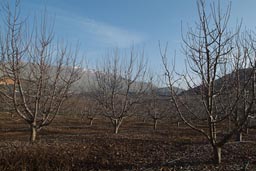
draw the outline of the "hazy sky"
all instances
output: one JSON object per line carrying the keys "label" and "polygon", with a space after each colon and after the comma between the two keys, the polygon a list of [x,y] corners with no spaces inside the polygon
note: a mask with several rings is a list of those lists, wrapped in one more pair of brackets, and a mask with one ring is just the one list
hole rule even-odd
{"label": "hazy sky", "polygon": [[[104,56],[107,51],[117,47],[123,50],[129,50],[132,45],[140,49],[145,51],[145,56],[148,60],[151,68],[158,72],[161,70],[161,61],[158,48],[158,40],[163,43],[168,42],[169,46],[169,56],[172,57],[176,50],[176,57],[177,67],[180,71],[183,68],[184,56],[181,51],[181,22],[185,31],[188,25],[192,27],[197,18],[196,0],[21,0],[23,14],[32,16],[45,8],[46,6],[49,16],[55,16],[55,31],[57,37],[66,39],[75,44],[78,40],[81,45],[81,49],[85,54],[92,65],[97,60]],[[231,25],[243,19],[243,25],[251,29],[255,29],[256,21],[255,23],[256,14],[255,10],[256,4],[256,0],[232,0]],[[228,0],[221,0],[224,8]]]}

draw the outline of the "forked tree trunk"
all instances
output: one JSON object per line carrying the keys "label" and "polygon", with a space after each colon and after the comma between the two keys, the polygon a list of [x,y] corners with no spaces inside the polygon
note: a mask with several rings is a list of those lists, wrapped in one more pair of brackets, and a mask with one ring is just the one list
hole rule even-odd
{"label": "forked tree trunk", "polygon": [[89,125],[92,126],[93,124],[93,120],[95,119],[91,118],[89,120]]}
{"label": "forked tree trunk", "polygon": [[118,125],[115,125],[114,132],[116,134],[118,134],[119,130],[120,124],[116,124]]}
{"label": "forked tree trunk", "polygon": [[221,155],[222,152],[221,151],[221,147],[216,146],[218,147],[214,146],[213,148],[214,158],[214,163],[216,164],[220,164],[222,159],[221,158],[222,153]]}
{"label": "forked tree trunk", "polygon": [[31,124],[30,128],[31,127],[30,141],[30,142],[34,143],[32,142],[35,142],[37,133],[37,130],[35,124]]}
{"label": "forked tree trunk", "polygon": [[115,119],[113,120],[114,132],[116,134],[118,134],[120,126],[122,122],[122,120]]}

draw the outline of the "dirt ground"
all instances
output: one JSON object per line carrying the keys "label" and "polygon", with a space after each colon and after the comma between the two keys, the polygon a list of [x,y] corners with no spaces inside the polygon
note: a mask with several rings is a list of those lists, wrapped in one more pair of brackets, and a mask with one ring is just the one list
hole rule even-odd
{"label": "dirt ground", "polygon": [[10,115],[4,113],[0,115],[0,171],[18,170],[27,171],[41,170],[78,171],[82,170],[87,171],[134,171],[166,171],[170,170],[174,171],[230,171],[234,170],[239,171],[256,171],[256,130],[249,130],[249,134],[244,134],[244,142],[236,142],[232,139],[222,150],[222,157],[223,161],[221,165],[216,165],[212,163],[212,156],[211,147],[204,138],[184,125],[178,127],[169,120],[161,121],[158,125],[157,130],[153,130],[153,123],[149,120],[144,123],[143,121],[131,119],[124,122],[120,129],[120,133],[115,135],[108,120],[99,119],[95,120],[92,126],[87,125],[89,121],[82,121],[78,118],[65,116],[58,116],[50,126],[44,128],[38,133],[37,142],[33,144],[29,144],[29,128],[24,122],[17,117],[10,117]]}

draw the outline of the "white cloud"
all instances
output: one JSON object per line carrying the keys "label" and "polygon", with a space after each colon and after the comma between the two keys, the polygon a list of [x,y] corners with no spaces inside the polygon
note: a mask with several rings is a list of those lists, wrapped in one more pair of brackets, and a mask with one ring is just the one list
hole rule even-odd
{"label": "white cloud", "polygon": [[74,36],[77,34],[81,38],[86,40],[82,40],[80,41],[85,41],[89,39],[94,42],[89,42],[91,43],[101,47],[112,48],[110,47],[128,48],[132,46],[132,45],[136,45],[141,43],[144,42],[146,36],[144,34],[133,31],[106,23],[94,20],[86,17],[75,15],[71,15],[66,12],[59,9],[55,10],[56,14],[56,24],[60,23],[61,25],[64,24],[63,29],[69,27],[69,31],[74,33],[70,33],[70,35]]}
{"label": "white cloud", "polygon": [[[139,32],[126,28],[125,28],[102,21],[98,21],[92,18],[87,17],[80,14],[75,11],[67,11],[66,9],[62,9],[57,6],[53,6],[47,5],[47,16],[49,18],[54,20],[54,29],[56,37],[62,41],[64,37],[64,40],[74,45],[79,42],[80,47],[83,52],[92,59],[100,58],[107,50],[114,48],[131,48],[132,46],[143,45],[148,38],[148,36],[144,33]],[[40,11],[41,12],[45,10],[44,5],[33,2],[28,1],[25,5],[27,13],[31,15],[34,13],[40,15]],[[51,20],[48,22],[50,23],[53,21]]]}
{"label": "white cloud", "polygon": [[95,40],[110,46],[120,47],[123,48],[130,47],[134,44],[135,45],[143,42],[144,38],[141,34],[135,33],[128,30],[113,26],[102,22],[98,22],[94,20],[86,18],[79,21],[86,32],[95,36]]}

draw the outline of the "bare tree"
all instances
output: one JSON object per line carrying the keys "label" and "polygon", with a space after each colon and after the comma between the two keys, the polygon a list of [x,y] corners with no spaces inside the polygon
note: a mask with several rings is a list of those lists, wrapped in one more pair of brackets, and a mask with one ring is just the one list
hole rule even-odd
{"label": "bare tree", "polygon": [[[234,43],[234,39],[238,34],[238,30],[232,33],[228,28],[228,23],[230,15],[230,3],[224,12],[221,8],[219,2],[216,6],[213,2],[211,5],[209,14],[206,13],[206,5],[204,0],[198,0],[197,3],[199,19],[194,29],[190,28],[183,40],[185,45],[184,50],[187,57],[187,73],[183,77],[190,90],[186,92],[190,95],[189,96],[181,95],[178,96],[173,89],[175,85],[176,80],[174,76],[174,65],[172,69],[170,69],[167,63],[166,50],[161,50],[161,53],[171,94],[172,100],[182,120],[192,129],[204,135],[212,146],[213,150],[214,161],[217,163],[221,163],[221,148],[235,133],[240,131],[246,123],[247,118],[254,101],[254,92],[250,94],[250,100],[247,105],[245,115],[241,118],[239,120],[238,124],[233,124],[231,131],[225,132],[221,126],[223,122],[227,122],[228,118],[234,115],[240,100],[244,99],[245,86],[238,88],[238,86],[231,88],[233,86],[230,83],[231,78],[234,80],[235,73],[239,71],[245,65],[231,65],[234,58],[233,53],[235,50]],[[241,56],[238,58],[245,60],[245,56]],[[217,128],[221,128],[223,130],[217,130]],[[249,84],[248,80],[245,85]]]}
{"label": "bare tree", "polygon": [[37,133],[41,128],[50,124],[59,112],[64,101],[71,92],[70,91],[72,84],[78,80],[80,71],[76,63],[77,51],[73,52],[72,48],[60,43],[55,44],[54,35],[52,25],[47,25],[47,18],[44,16],[38,24],[35,20],[35,30],[29,30],[26,21],[20,18],[20,5],[19,1],[15,1],[14,10],[9,3],[5,3],[3,6],[4,15],[2,29],[0,34],[1,66],[1,74],[13,81],[13,85],[11,87],[11,91],[1,90],[1,94],[8,100],[15,110],[17,114],[29,124],[31,129],[31,134],[30,138],[31,142],[35,141]]}
{"label": "bare tree", "polygon": [[149,83],[149,87],[147,92],[143,99],[143,103],[142,104],[144,109],[147,114],[147,116],[153,120],[154,126],[154,130],[158,129],[157,128],[158,121],[159,121],[167,117],[170,112],[168,104],[169,102],[169,98],[161,97],[158,90],[159,86],[158,86],[160,81],[157,79],[159,81],[154,81],[153,77],[151,77],[151,81]]}
{"label": "bare tree", "polygon": [[143,53],[141,56],[132,49],[129,56],[121,56],[117,49],[116,49],[112,55],[114,56],[108,56],[104,59],[104,63],[102,65],[98,65],[95,74],[96,79],[95,84],[92,89],[94,93],[94,97],[100,105],[103,111],[103,115],[108,118],[111,122],[114,128],[114,133],[118,133],[120,126],[125,118],[129,117],[134,114],[133,112],[135,109],[145,91],[145,87],[144,78],[146,69],[143,60]]}
{"label": "bare tree", "polygon": [[242,132],[246,130],[248,126],[249,120],[254,115],[255,105],[254,101],[255,95],[255,83],[256,79],[255,66],[255,50],[253,36],[249,31],[239,35],[235,43],[236,48],[232,54],[233,58],[232,65],[234,69],[232,77],[234,79],[229,82],[233,84],[231,89],[235,89],[235,95],[237,98],[241,93],[241,97],[235,107],[233,114],[230,119],[231,119],[233,124],[237,127],[243,123],[246,121],[241,128],[237,130],[236,137],[236,141],[242,141]]}
{"label": "bare tree", "polygon": [[84,97],[87,98],[83,100],[84,107],[83,108],[81,112],[82,117],[82,121],[83,120],[85,116],[89,121],[89,125],[91,126],[93,125],[93,121],[98,117],[96,116],[100,116],[102,113],[102,108],[98,102],[94,99],[90,97],[86,96]]}

